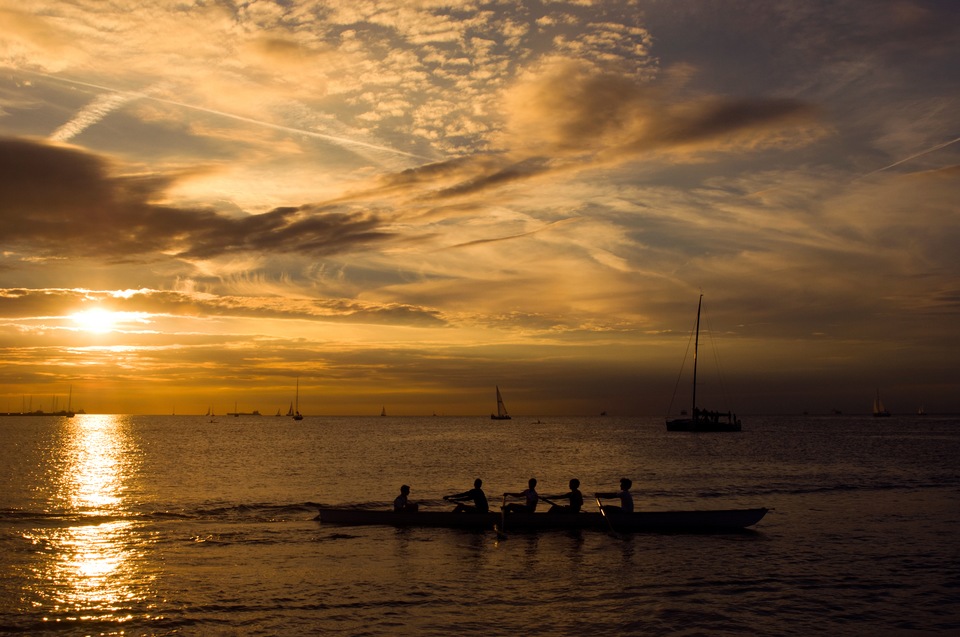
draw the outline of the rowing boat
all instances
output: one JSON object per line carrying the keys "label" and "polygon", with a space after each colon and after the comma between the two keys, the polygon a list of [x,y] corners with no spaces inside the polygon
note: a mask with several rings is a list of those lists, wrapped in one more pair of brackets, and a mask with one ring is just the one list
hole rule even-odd
{"label": "rowing boat", "polygon": [[354,526],[363,525],[379,525],[399,527],[436,527],[487,530],[503,523],[507,531],[559,530],[608,530],[611,526],[618,532],[662,531],[667,532],[711,532],[740,530],[757,524],[767,513],[767,508],[666,511],[646,511],[627,514],[612,512],[608,514],[609,524],[599,512],[563,513],[511,513],[503,517],[498,513],[456,513],[444,511],[399,512],[350,508],[334,508],[322,507],[317,518],[323,523]]}

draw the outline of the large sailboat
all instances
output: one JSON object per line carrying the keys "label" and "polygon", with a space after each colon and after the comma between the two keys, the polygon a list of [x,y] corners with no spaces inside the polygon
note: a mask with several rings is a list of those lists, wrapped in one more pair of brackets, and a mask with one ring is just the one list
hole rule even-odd
{"label": "large sailboat", "polygon": [[681,432],[741,432],[741,421],[731,412],[724,413],[698,408],[696,394],[697,388],[697,358],[699,343],[700,322],[703,294],[699,298],[695,331],[694,348],[692,390],[692,411],[689,417],[684,417],[666,420],[666,427],[668,431]]}
{"label": "large sailboat", "polygon": [[496,420],[510,420],[511,418],[504,405],[500,391],[497,385],[496,390],[497,410],[497,414],[491,414],[491,419]]}
{"label": "large sailboat", "polygon": [[892,414],[885,408],[880,398],[879,389],[877,389],[875,399],[873,405],[873,417],[888,417]]}

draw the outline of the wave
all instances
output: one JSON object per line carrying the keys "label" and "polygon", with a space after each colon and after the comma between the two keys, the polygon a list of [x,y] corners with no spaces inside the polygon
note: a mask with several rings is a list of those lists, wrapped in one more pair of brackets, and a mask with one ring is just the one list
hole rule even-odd
{"label": "wave", "polygon": [[[326,506],[346,507],[367,510],[388,510],[392,505],[390,501],[377,501],[338,503],[297,502],[293,503],[200,503],[189,505],[171,503],[118,510],[89,510],[0,508],[0,523],[41,525],[46,526],[73,526],[96,525],[120,522],[205,521],[240,522],[277,522],[317,520],[319,508]],[[782,482],[763,485],[733,486],[725,488],[699,488],[688,485],[680,488],[646,489],[640,484],[634,496],[654,503],[695,499],[711,500],[858,492],[867,493],[876,492],[960,489],[960,480],[955,475],[926,481],[893,481],[861,483],[814,483]],[[450,504],[437,499],[420,501],[421,507],[431,509],[443,509]]]}

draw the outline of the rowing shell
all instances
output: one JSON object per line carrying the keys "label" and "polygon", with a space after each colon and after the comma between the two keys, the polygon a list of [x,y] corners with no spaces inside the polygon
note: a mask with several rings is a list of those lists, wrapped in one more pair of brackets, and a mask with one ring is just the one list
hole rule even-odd
{"label": "rowing shell", "polygon": [[[610,525],[618,531],[714,532],[740,530],[757,524],[768,511],[767,507],[746,509],[692,510],[680,511],[647,511],[628,514],[609,512]],[[399,527],[436,527],[484,530],[491,529],[502,520],[500,513],[459,513],[435,511],[401,512],[347,508],[324,508],[319,509],[319,520],[323,523],[343,525],[381,525]],[[563,513],[519,513],[509,513],[505,517],[506,528],[512,531],[561,530],[572,529],[609,530],[609,526],[599,512]]]}

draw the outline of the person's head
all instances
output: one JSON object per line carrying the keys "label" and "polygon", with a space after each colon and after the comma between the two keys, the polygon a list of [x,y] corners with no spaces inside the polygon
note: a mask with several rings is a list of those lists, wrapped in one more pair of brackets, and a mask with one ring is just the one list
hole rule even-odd
{"label": "person's head", "polygon": [[401,494],[406,495],[408,495],[410,491],[410,486],[406,485],[401,485],[400,490]]}
{"label": "person's head", "polygon": [[480,488],[482,485],[482,481],[480,478],[476,478],[474,482],[474,487],[476,488]]}
{"label": "person's head", "polygon": [[632,481],[628,478],[621,478],[620,481],[620,486],[622,490],[629,490],[632,486]]}
{"label": "person's head", "polygon": [[576,490],[578,489],[580,485],[580,481],[578,479],[574,478],[569,481],[569,488],[572,490]]}
{"label": "person's head", "polygon": [[537,485],[537,481],[536,478],[530,478],[528,482],[528,487],[533,488]]}

